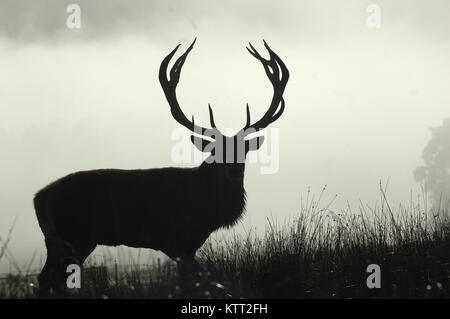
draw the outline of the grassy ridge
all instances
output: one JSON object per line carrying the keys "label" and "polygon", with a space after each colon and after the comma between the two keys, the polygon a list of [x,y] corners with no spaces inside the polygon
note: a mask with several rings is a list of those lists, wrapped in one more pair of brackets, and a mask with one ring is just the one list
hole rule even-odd
{"label": "grassy ridge", "polygon": [[[340,214],[333,213],[328,207],[319,209],[320,199],[315,201],[308,196],[295,220],[280,225],[270,220],[264,235],[257,236],[251,229],[246,235],[236,235],[230,239],[211,237],[196,254],[205,271],[182,283],[178,278],[174,262],[158,263],[143,267],[136,264],[118,271],[117,265],[86,268],[83,277],[83,288],[70,290],[69,297],[80,298],[182,298],[186,297],[215,298],[363,298],[371,297],[402,298],[450,297],[449,279],[450,275],[450,225],[447,210],[428,210],[426,205],[412,204],[392,211],[382,190],[382,199],[378,207],[370,208],[362,204],[357,214],[348,210]],[[34,278],[12,275],[0,282],[0,298],[31,298],[36,296],[37,290]],[[369,264],[378,264],[381,269],[381,289],[369,289],[365,283],[370,274],[365,271]]]}

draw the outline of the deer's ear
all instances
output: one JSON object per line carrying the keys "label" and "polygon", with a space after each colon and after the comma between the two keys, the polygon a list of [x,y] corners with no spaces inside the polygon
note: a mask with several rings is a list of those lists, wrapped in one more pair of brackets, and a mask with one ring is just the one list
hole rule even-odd
{"label": "deer's ear", "polygon": [[196,136],[192,135],[189,137],[191,138],[191,142],[195,145],[197,149],[203,152],[212,152],[212,142]]}
{"label": "deer's ear", "polygon": [[259,136],[245,141],[246,151],[249,151],[258,150],[263,143],[264,141],[264,136]]}

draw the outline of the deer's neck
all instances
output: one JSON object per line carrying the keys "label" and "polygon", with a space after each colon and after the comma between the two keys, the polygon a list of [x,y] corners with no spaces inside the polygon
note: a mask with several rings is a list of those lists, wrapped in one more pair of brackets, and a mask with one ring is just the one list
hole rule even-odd
{"label": "deer's neck", "polygon": [[243,215],[245,211],[246,199],[246,193],[244,187],[243,177],[239,179],[230,179],[227,175],[224,164],[216,163],[208,163],[204,162],[199,168],[202,182],[202,189],[209,194],[211,201],[210,205],[215,209],[210,210],[214,213],[214,217],[221,226],[227,228],[233,226]]}

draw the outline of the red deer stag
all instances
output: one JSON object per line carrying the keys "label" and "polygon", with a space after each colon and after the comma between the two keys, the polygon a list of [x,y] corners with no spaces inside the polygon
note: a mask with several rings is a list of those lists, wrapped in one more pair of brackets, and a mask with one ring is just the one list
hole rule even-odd
{"label": "red deer stag", "polygon": [[251,125],[248,103],[246,125],[234,136],[228,137],[220,133],[215,124],[211,107],[209,111],[211,128],[200,127],[184,115],[177,101],[176,90],[182,67],[196,40],[176,61],[170,71],[170,81],[167,77],[168,65],[179,45],[162,61],[159,72],[159,79],[175,120],[194,133],[201,136],[191,135],[191,141],[200,150],[212,154],[197,168],[166,168],[129,170],[113,169],[103,169],[77,172],[66,176],[52,183],[37,193],[34,199],[34,204],[38,221],[44,235],[47,252],[46,262],[39,276],[40,296],[46,296],[52,288],[58,291],[64,289],[67,265],[72,263],[81,265],[97,245],[122,245],[160,250],[179,263],[180,268],[195,264],[194,254],[212,232],[222,227],[227,228],[232,226],[244,215],[246,195],[243,185],[245,158],[248,151],[258,149],[263,141],[262,135],[249,140],[243,139],[249,134],[264,128],[279,118],[285,107],[283,95],[289,76],[286,66],[274,51],[264,42],[271,58],[265,59],[251,46],[247,50],[261,62],[274,90],[270,106],[260,120]]}

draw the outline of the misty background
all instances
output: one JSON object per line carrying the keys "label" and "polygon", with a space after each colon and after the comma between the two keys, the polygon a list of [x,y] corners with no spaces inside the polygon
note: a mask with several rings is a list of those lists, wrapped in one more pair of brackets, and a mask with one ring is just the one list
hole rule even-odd
{"label": "misty background", "polygon": [[[450,18],[450,3],[446,1],[376,1],[381,9],[381,29],[369,29],[366,23],[368,1],[251,1],[121,1],[1,0],[0,5],[0,235],[4,241],[13,222],[17,218],[8,247],[20,267],[27,264],[36,252],[35,264],[45,259],[44,241],[32,207],[32,198],[37,191],[49,183],[73,171],[101,168],[147,168],[171,166],[195,166],[172,163],[171,151],[175,143],[170,136],[179,125],[172,117],[157,77],[160,62],[178,43],[182,43],[181,53],[196,36],[197,42],[184,66],[178,89],[178,100],[186,115],[208,124],[207,104],[212,103],[218,128],[241,128],[245,122],[245,103],[249,103],[253,120],[257,119],[267,110],[273,91],[261,65],[244,49],[249,40],[265,57],[264,38],[287,65],[291,76],[285,92],[286,109],[281,118],[270,126],[279,129],[279,169],[276,174],[266,175],[260,173],[260,164],[248,164],[246,169],[247,213],[242,223],[235,227],[236,232],[243,232],[254,226],[261,233],[271,216],[280,221],[294,217],[309,189],[318,196],[325,184],[324,205],[338,195],[330,209],[340,211],[349,205],[356,214],[360,201],[372,206],[380,199],[379,182],[389,181],[387,196],[393,208],[423,193],[420,184],[430,172],[422,168],[425,164],[421,154],[433,135],[428,128],[441,126],[450,115]],[[75,3],[81,7],[81,29],[66,28],[67,5]],[[0,260],[0,274],[14,269],[11,256]],[[440,139],[448,145],[447,133],[442,133]],[[449,156],[441,152],[444,165]],[[102,254],[101,247],[94,254]]]}

